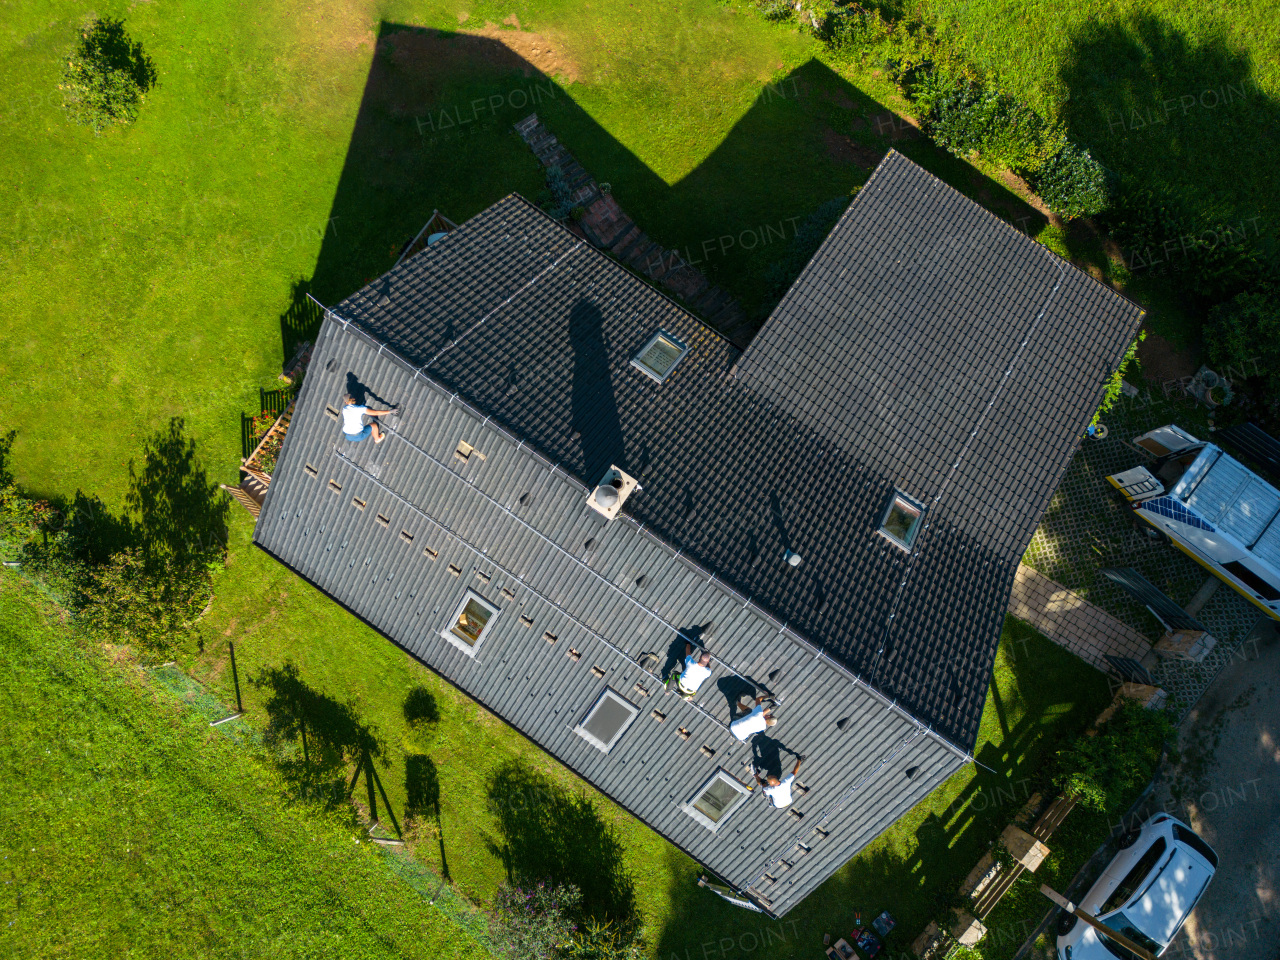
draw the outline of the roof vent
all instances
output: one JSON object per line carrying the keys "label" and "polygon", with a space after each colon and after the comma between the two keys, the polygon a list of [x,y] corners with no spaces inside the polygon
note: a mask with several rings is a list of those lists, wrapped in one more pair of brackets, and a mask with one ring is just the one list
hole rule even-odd
{"label": "roof vent", "polygon": [[787,548],[784,555],[784,559],[787,564],[792,567],[798,567],[802,561],[802,556]]}
{"label": "roof vent", "polygon": [[610,520],[615,518],[632,492],[641,488],[637,481],[612,464],[600,482],[587,497],[587,505]]}

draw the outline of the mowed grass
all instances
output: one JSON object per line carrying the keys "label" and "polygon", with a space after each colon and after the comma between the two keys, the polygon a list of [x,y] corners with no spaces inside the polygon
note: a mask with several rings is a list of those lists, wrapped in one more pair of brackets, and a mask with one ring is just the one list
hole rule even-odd
{"label": "mowed grass", "polygon": [[[426,755],[440,774],[441,836],[414,845],[415,856],[438,873],[446,868],[459,891],[484,904],[507,874],[501,851],[506,843],[493,805],[505,799],[492,791],[496,773],[513,762],[547,777],[555,789],[586,796],[598,819],[616,832],[622,854],[613,869],[631,881],[653,957],[697,955],[704,942],[720,943],[724,960],[737,956],[806,957],[819,947],[823,932],[848,933],[856,912],[868,918],[887,908],[901,921],[905,939],[923,928],[938,897],[954,888],[1029,796],[1046,760],[1060,742],[1086,727],[1109,700],[1108,683],[1100,673],[1015,620],[1006,622],[975,752],[981,764],[956,774],[779,923],[751,916],[697,887],[698,865],[506,725],[258,550],[241,548],[251,534],[248,516],[235,516],[233,560],[217,582],[218,602],[202,626],[206,650],[188,666],[228,703],[234,702],[226,643],[234,639],[244,697],[252,723],[262,724],[262,693],[245,680],[259,670],[293,660],[305,682],[339,700],[351,699],[360,717],[375,728],[388,747],[378,768],[395,810],[404,811],[407,757]],[[441,719],[424,731],[411,728],[403,716],[406,697],[414,689],[425,689],[436,701]],[[574,877],[576,865],[551,862],[548,850],[547,872]]]}
{"label": "mowed grass", "polygon": [[[1010,0],[927,0],[917,9],[991,75],[1050,116],[1064,120],[1073,138],[1085,144],[1122,179],[1126,190],[1147,189],[1173,196],[1190,211],[1205,211],[1209,224],[1241,233],[1275,257],[1280,215],[1280,178],[1276,174],[1276,152],[1280,137],[1280,25],[1274,4],[1263,0],[1189,5],[1171,0],[1090,0],[1078,3],[1015,3]],[[1152,319],[1159,331],[1185,347],[1195,346],[1200,319],[1176,287],[1148,278],[1139,268],[1129,280],[1129,294],[1155,308]]]}
{"label": "mowed grass", "polygon": [[482,958],[487,952],[408,884],[395,878],[350,820],[280,803],[281,784],[268,768],[171,702],[158,698],[138,672],[111,663],[98,651],[81,648],[55,611],[41,603],[16,575],[0,575],[0,702],[5,703],[0,762],[6,784],[0,802],[3,891],[0,954],[10,958],[94,957],[359,957]]}

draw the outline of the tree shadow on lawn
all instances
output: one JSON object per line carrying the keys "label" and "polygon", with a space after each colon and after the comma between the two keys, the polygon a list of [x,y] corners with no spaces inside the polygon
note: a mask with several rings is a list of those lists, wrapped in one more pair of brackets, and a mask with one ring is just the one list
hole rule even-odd
{"label": "tree shadow on lawn", "polygon": [[437,840],[440,860],[441,876],[446,880],[450,879],[441,814],[439,774],[436,766],[430,757],[420,754],[410,754],[405,757],[406,822],[411,835],[417,835],[420,840],[424,834],[433,834]]}
{"label": "tree shadow on lawn", "polygon": [[1189,213],[1204,212],[1208,223],[1236,228],[1244,221],[1245,242],[1274,244],[1276,214],[1280,212],[1280,187],[1274,174],[1276,149],[1280,136],[1280,105],[1255,82],[1255,69],[1248,52],[1232,48],[1225,31],[1205,41],[1186,35],[1174,25],[1148,13],[1123,18],[1083,22],[1074,32],[1058,78],[1071,94],[1061,113],[1073,137],[1092,147],[1107,166],[1118,173],[1126,190],[1142,189],[1170,199]]}
{"label": "tree shadow on lawn", "polygon": [[[250,684],[264,693],[267,723],[263,733],[264,741],[274,752],[277,764],[286,782],[297,797],[318,800],[333,809],[345,802],[355,781],[348,786],[346,776],[352,763],[371,762],[384,754],[384,744],[375,728],[362,722],[353,704],[339,701],[308,685],[290,660],[281,666],[263,668],[250,678]],[[370,810],[377,809],[370,782]]]}
{"label": "tree shadow on lawn", "polygon": [[508,761],[490,777],[487,788],[488,806],[497,826],[497,835],[486,841],[490,851],[502,860],[512,883],[550,882],[554,884],[572,883],[582,891],[584,914],[626,927],[637,920],[633,881],[625,867],[623,848],[614,830],[586,794],[566,788],[519,761]]}
{"label": "tree shadow on lawn", "polygon": [[435,208],[460,223],[515,190],[534,202],[545,189],[545,171],[512,126],[534,111],[598,182],[607,183],[627,214],[658,243],[677,250],[711,279],[739,298],[757,326],[772,305],[773,285],[764,277],[769,266],[782,259],[799,223],[820,205],[861,185],[891,144],[923,166],[1031,232],[1045,219],[1002,185],[916,136],[910,124],[814,59],[764,89],[727,132],[709,122],[706,135],[722,139],[681,181],[670,186],[581,107],[565,88],[496,39],[383,22],[331,212],[331,218],[312,277],[297,279],[281,319],[282,351],[287,360],[300,340],[314,340],[323,316],[305,295],[331,306],[388,270]]}
{"label": "tree shadow on lawn", "polygon": [[[130,459],[124,511],[114,512],[99,496],[78,490],[70,501],[60,497],[48,497],[52,512],[41,524],[46,533],[66,532],[75,561],[98,567],[123,550],[139,550],[148,570],[159,576],[222,557],[226,547],[230,500],[209,479],[199,455],[196,441],[187,434],[183,418],[173,417],[165,429],[158,430],[144,441],[140,464]],[[8,449],[0,443],[0,473],[4,470],[3,455]]]}

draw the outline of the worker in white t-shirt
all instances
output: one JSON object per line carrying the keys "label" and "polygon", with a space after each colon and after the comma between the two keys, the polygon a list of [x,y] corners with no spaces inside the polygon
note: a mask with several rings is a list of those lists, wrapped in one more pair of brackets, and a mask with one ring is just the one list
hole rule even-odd
{"label": "worker in white t-shirt", "polygon": [[711,676],[711,656],[708,651],[695,649],[693,645],[686,642],[686,654],[681,672],[673,672],[666,682],[668,685],[674,682],[679,695],[686,700],[693,699],[703,682]]}
{"label": "worker in white t-shirt", "polygon": [[797,759],[792,771],[787,777],[780,779],[778,777],[762,775],[758,770],[756,774],[758,780],[763,786],[763,792],[770,800],[775,808],[782,808],[788,806],[792,803],[792,787],[802,762],[806,758],[802,755]]}
{"label": "worker in white t-shirt", "polygon": [[769,708],[763,706],[763,701],[769,699],[765,694],[750,700],[739,701],[738,708],[744,714],[731,721],[730,731],[739,740],[745,742],[755,735],[776,724],[777,720],[772,714]]}
{"label": "worker in white t-shirt", "polygon": [[366,414],[371,417],[379,417],[391,414],[393,410],[371,410],[367,406],[356,404],[353,397],[347,393],[344,397],[344,404],[342,408],[342,426],[345,439],[349,441],[363,441],[372,433],[375,444],[380,443],[385,439],[385,433],[377,423],[363,424],[362,415]]}

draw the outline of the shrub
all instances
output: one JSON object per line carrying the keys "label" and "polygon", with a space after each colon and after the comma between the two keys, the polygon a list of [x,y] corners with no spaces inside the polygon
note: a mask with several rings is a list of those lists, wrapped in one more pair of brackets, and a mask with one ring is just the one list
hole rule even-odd
{"label": "shrub", "polygon": [[77,586],[81,596],[80,621],[92,631],[114,642],[129,642],[136,646],[145,659],[160,661],[170,659],[186,638],[188,629],[212,596],[211,576],[205,567],[173,564],[159,570],[145,560],[141,548],[131,548],[115,554],[104,565],[84,567]]}
{"label": "shrub", "polygon": [[1223,371],[1230,367],[1248,370],[1248,364],[1257,359],[1265,373],[1268,390],[1275,396],[1280,396],[1280,291],[1269,286],[1239,294],[1230,301],[1218,305],[1210,309],[1204,331],[1205,343],[1210,360],[1216,370]]}
{"label": "shrub", "polygon": [[1131,800],[1151,779],[1166,740],[1173,731],[1173,725],[1164,713],[1146,709],[1135,701],[1125,699],[1096,736],[1082,735],[1055,755],[1052,783],[1066,796],[1074,798],[1081,806],[1100,812],[1112,812]]}
{"label": "shrub", "polygon": [[1104,415],[1112,409],[1122,392],[1122,382],[1128,369],[1137,363],[1137,352],[1140,345],[1146,338],[1146,331],[1141,331],[1138,336],[1129,346],[1116,371],[1112,373],[1106,384],[1103,400],[1091,420],[1091,426],[1096,426]]}
{"label": "shrub", "polygon": [[966,79],[943,91],[937,96],[928,119],[928,130],[938,144],[961,156],[975,150],[985,159],[1019,172],[1034,174],[1040,171],[1049,159],[1063,149],[1065,138],[1060,129],[1047,121],[1028,106],[1003,93],[985,89],[975,81]]}
{"label": "shrub", "polygon": [[891,25],[884,20],[878,11],[866,9],[855,3],[844,6],[825,9],[815,15],[816,24],[813,31],[816,36],[835,50],[859,51],[874,47],[888,40],[892,31]]}
{"label": "shrub", "polygon": [[62,92],[64,109],[73,122],[90,126],[97,132],[112,124],[127,124],[134,121],[147,92],[154,86],[157,76],[152,60],[145,55],[140,44],[131,40],[125,32],[122,21],[109,18],[94,18],[82,29],[75,47],[67,61],[59,88]]}
{"label": "shrub", "polygon": [[642,960],[644,953],[643,941],[630,930],[617,926],[609,921],[602,922],[592,918],[584,923],[561,952],[563,960]]}
{"label": "shrub", "polygon": [[1151,275],[1183,274],[1193,292],[1208,300],[1225,300],[1240,292],[1256,278],[1259,272],[1259,261],[1256,249],[1248,242],[1244,225],[1237,230],[1224,217],[1203,209],[1194,214],[1188,213],[1179,202],[1165,194],[1140,188],[1122,192],[1120,205],[1105,219],[1110,235],[1122,248],[1126,263],[1132,271],[1149,271]]}
{"label": "shrub", "polygon": [[782,22],[792,19],[795,13],[794,4],[789,0],[755,0],[755,5],[765,19],[774,22]]}
{"label": "shrub", "polygon": [[1032,182],[1033,188],[1053,212],[1066,219],[1097,214],[1106,209],[1111,201],[1107,171],[1087,150],[1067,141],[1058,153],[1049,158]]}
{"label": "shrub", "polygon": [[527,888],[504,883],[495,894],[494,906],[500,938],[510,954],[520,960],[549,960],[572,942],[576,929],[571,919],[581,902],[581,891],[572,884],[552,885],[543,882]]}

